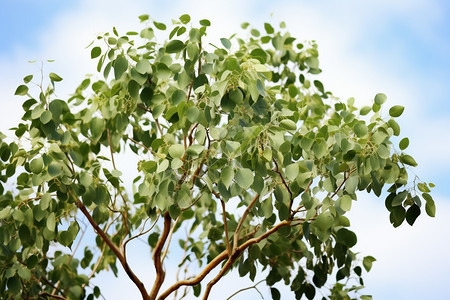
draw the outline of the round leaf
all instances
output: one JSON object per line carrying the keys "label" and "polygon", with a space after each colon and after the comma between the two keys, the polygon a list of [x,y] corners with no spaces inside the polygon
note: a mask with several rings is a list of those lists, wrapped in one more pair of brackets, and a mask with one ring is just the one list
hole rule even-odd
{"label": "round leaf", "polygon": [[382,105],[387,100],[387,96],[385,94],[381,93],[380,93],[376,95],[374,100],[377,105]]}
{"label": "round leaf", "polygon": [[185,45],[182,41],[178,40],[171,40],[166,46],[165,51],[168,53],[177,53],[183,50],[185,46]]}
{"label": "round leaf", "polygon": [[238,169],[235,176],[236,182],[241,188],[245,190],[249,188],[252,184],[254,180],[253,172],[249,169],[245,168],[240,168],[242,169]]}
{"label": "round leaf", "polygon": [[184,146],[180,144],[173,144],[175,145],[171,145],[168,150],[169,153],[172,158],[181,158],[183,156],[184,152]]}

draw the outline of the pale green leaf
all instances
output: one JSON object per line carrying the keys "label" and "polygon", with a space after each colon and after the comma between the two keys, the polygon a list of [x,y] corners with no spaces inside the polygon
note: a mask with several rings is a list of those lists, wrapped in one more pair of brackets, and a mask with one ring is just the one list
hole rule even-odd
{"label": "pale green leaf", "polygon": [[249,169],[245,168],[241,168],[237,170],[235,178],[236,179],[236,183],[243,189],[245,190],[249,188],[252,184],[254,180],[254,176],[252,171]]}

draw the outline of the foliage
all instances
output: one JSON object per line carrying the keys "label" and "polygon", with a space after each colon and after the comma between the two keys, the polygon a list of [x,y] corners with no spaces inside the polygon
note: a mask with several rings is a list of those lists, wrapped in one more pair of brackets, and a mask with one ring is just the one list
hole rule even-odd
{"label": "foliage", "polygon": [[[411,156],[402,152],[409,144],[408,138],[402,139],[396,151],[392,141],[401,131],[396,119],[403,113],[404,107],[397,105],[390,108],[388,117],[381,114],[387,96],[377,93],[372,106],[356,109],[353,98],[343,102],[334,96],[313,76],[320,73],[317,45],[313,42],[298,43],[280,24],[280,32],[266,22],[263,33],[245,23],[241,26],[249,31],[245,39],[234,36],[220,39],[220,44],[206,44],[205,37],[210,21],[201,19],[199,28],[192,25],[188,15],[181,16],[174,24],[165,43],[157,44],[155,36],[163,34],[167,26],[144,15],[139,18],[146,25],[142,32],[102,34],[91,48],[91,58],[97,60],[104,79],[85,78],[70,99],[63,100],[55,98],[54,87],[62,78],[54,73],[49,73],[50,85],[35,97],[30,94],[33,75],[25,77],[15,94],[25,96],[23,121],[13,128],[17,140],[8,143],[3,134],[0,147],[0,221],[0,293],[7,298],[99,298],[100,288],[92,285],[91,279],[101,271],[110,270],[116,274],[121,266],[145,299],[163,299],[182,288],[207,298],[213,286],[232,268],[237,268],[239,275],[255,280],[257,267],[268,271],[265,281],[274,299],[280,299],[280,293],[274,285],[281,281],[290,287],[296,298],[313,298],[317,290],[326,287],[332,299],[350,299],[363,287],[361,262],[367,272],[375,259],[370,256],[360,258],[352,250],[358,240],[345,214],[350,211],[359,191],[372,192],[379,197],[387,187],[386,207],[394,227],[400,226],[405,219],[411,226],[421,212],[423,198],[427,214],[433,217],[436,210],[429,189],[434,185],[408,179],[408,168],[418,165]],[[150,290],[133,272],[126,255],[127,246],[139,237],[145,237],[153,253],[156,280]],[[164,264],[167,252],[179,246],[184,253],[180,268],[195,260],[201,270],[196,276],[175,281],[167,290],[160,290],[165,279]],[[138,173],[131,191],[126,189],[126,175],[116,168],[115,159],[123,159],[135,155]],[[98,236],[83,249],[77,247],[85,232],[93,229]],[[183,233],[183,228],[189,234],[177,244],[171,243],[174,232]],[[203,280],[211,271],[217,275],[206,285]]]}

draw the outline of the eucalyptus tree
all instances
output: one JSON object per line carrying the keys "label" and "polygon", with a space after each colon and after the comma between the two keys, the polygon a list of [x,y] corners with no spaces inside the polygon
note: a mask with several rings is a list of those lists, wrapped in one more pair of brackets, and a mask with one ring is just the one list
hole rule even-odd
{"label": "eucalyptus tree", "polygon": [[[436,208],[429,192],[432,185],[407,176],[409,168],[418,165],[411,156],[403,152],[410,142],[405,137],[396,146],[393,142],[401,131],[396,119],[403,113],[404,107],[396,105],[384,110],[385,94],[374,95],[373,105],[356,108],[354,98],[343,101],[333,95],[315,76],[320,73],[317,45],[313,42],[299,42],[286,31],[282,22],[277,30],[266,22],[262,31],[243,23],[244,37],[233,36],[208,43],[206,33],[211,21],[204,19],[196,27],[187,14],[174,21],[171,28],[144,15],[139,18],[144,25],[141,31],[121,34],[116,30],[100,35],[91,47],[91,58],[97,60],[98,75],[85,78],[69,99],[57,99],[54,88],[62,78],[53,72],[49,74],[47,88],[37,79],[39,89],[34,96],[29,86],[34,82],[32,75],[26,76],[14,94],[26,97],[23,118],[12,131],[16,137],[1,135],[0,156],[0,280],[0,293],[9,299],[92,299],[100,297],[101,290],[91,282],[98,273],[110,270],[116,274],[121,267],[145,299],[164,299],[174,294],[182,299],[189,292],[207,299],[215,284],[235,267],[240,276],[256,280],[258,270],[266,270],[264,281],[274,299],[280,299],[281,295],[275,284],[281,282],[289,286],[296,298],[313,298],[319,288],[335,299],[372,298],[361,294],[363,270],[370,271],[374,258],[358,256],[352,250],[358,240],[346,215],[361,192],[383,196],[394,228],[406,221],[412,226],[424,205],[427,214],[433,218]],[[144,240],[153,258],[154,279],[141,278],[134,272],[125,252],[137,239]],[[118,159],[136,161],[137,177],[131,179],[115,166]],[[191,263],[197,264],[198,273],[190,277],[182,271]],[[180,267],[178,274],[165,274],[167,263]],[[154,35],[161,36],[168,30],[164,43],[158,43]]]}

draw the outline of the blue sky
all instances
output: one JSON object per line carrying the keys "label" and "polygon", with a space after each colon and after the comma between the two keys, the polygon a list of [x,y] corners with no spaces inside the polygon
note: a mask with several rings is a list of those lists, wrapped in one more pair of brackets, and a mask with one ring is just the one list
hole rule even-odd
{"label": "blue sky", "polygon": [[[395,230],[390,227],[383,201],[372,196],[361,196],[350,215],[353,229],[358,233],[359,241],[357,247],[362,253],[374,255],[378,260],[374,265],[373,271],[366,276],[367,292],[373,294],[376,299],[446,299],[450,266],[445,251],[450,245],[447,229],[450,223],[445,217],[450,214],[449,180],[450,156],[450,104],[447,88],[450,82],[450,2],[442,0],[359,1],[355,0],[327,1],[209,1],[199,0],[170,2],[130,0],[69,1],[39,0],[1,1],[0,8],[0,97],[3,108],[0,112],[0,129],[3,133],[20,119],[20,99],[12,95],[24,76],[39,71],[38,66],[29,64],[28,60],[40,60],[55,59],[55,62],[45,64],[45,70],[56,72],[65,79],[60,86],[58,97],[63,97],[72,91],[87,73],[96,73],[86,48],[99,32],[109,31],[115,25],[119,31],[139,30],[138,14],[148,13],[155,19],[166,23],[184,13],[190,13],[194,19],[208,18],[212,21],[211,40],[239,31],[239,23],[249,21],[256,26],[261,26],[264,21],[275,22],[285,20],[290,33],[301,40],[314,39],[318,41],[322,68],[321,81],[336,95],[344,99],[353,96],[361,106],[370,103],[376,93],[383,92],[388,96],[388,106],[402,104],[407,108],[399,121],[402,128],[402,136],[409,136],[411,143],[407,150],[420,164],[414,172],[424,180],[436,183],[434,194],[437,205],[437,216],[434,220],[423,215],[412,229],[404,225]],[[119,292],[113,290],[106,299],[115,299]]]}

